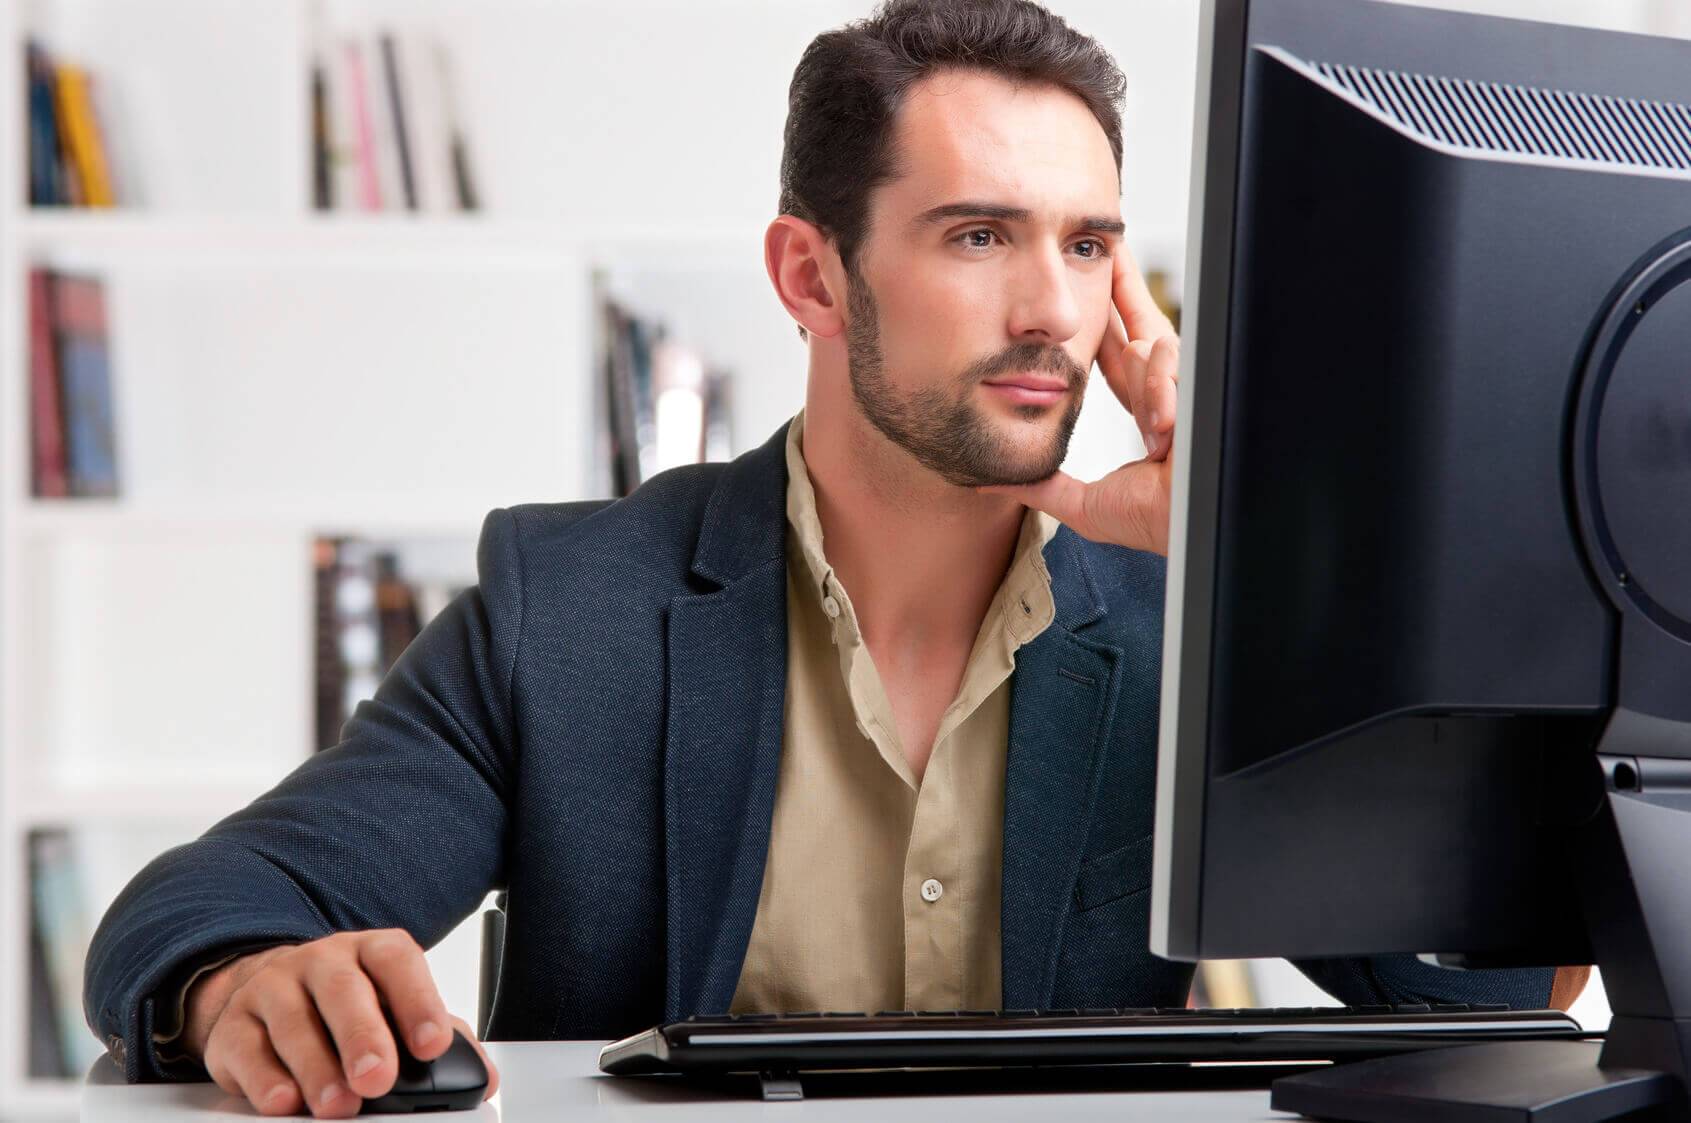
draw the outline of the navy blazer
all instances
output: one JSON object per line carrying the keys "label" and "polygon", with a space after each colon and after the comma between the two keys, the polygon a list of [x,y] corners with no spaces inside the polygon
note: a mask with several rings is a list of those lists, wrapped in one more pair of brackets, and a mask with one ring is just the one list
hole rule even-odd
{"label": "navy blazer", "polygon": [[[98,926],[86,964],[85,1013],[133,1080],[201,1074],[197,1067],[162,1062],[152,1047],[156,1000],[197,964],[233,948],[320,937],[337,930],[403,926],[425,945],[438,941],[496,887],[508,891],[506,940],[489,1038],[608,1038],[695,1013],[727,1010],[736,987],[761,888],[782,744],[786,657],[784,429],[736,462],[671,470],[619,502],[515,506],[488,515],[478,548],[479,582],[434,620],[346,724],[340,745],[310,758],[267,795],[145,867]],[[1091,543],[1064,528],[1044,547],[1056,605],[1056,622],[1018,652],[1013,681],[1005,786],[1001,931],[1004,1005],[1014,1008],[1183,1005],[1192,968],[1148,953],[1148,906],[1165,562],[1151,554]],[[1344,1002],[1497,1001],[1540,1007],[1548,1001],[1550,970],[1456,974],[1400,958],[1299,964]]]}

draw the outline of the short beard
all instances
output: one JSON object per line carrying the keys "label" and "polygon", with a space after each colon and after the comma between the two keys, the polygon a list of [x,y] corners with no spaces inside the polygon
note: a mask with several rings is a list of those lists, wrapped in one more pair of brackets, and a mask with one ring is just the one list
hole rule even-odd
{"label": "short beard", "polygon": [[[949,483],[962,487],[1032,484],[1052,476],[1063,463],[1079,415],[1088,374],[1059,347],[1023,342],[971,365],[956,377],[954,391],[940,385],[926,386],[902,401],[886,378],[874,296],[854,268],[849,270],[847,302],[850,318],[846,328],[849,378],[854,399],[869,422],[885,437]],[[1035,370],[1061,375],[1082,392],[1072,394],[1050,443],[1036,459],[1019,459],[968,397],[974,386],[991,377]],[[1016,411],[1030,422],[1045,413],[1041,407],[1026,404]]]}

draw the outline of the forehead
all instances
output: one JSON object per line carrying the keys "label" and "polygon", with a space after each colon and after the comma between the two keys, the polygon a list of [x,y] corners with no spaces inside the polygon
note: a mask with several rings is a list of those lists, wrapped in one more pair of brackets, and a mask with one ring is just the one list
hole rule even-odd
{"label": "forehead", "polygon": [[882,190],[882,208],[913,213],[939,203],[964,199],[1026,206],[1042,217],[1086,213],[1114,213],[1121,195],[1114,158],[1104,130],[1085,103],[1064,89],[1046,84],[1015,85],[1004,78],[974,70],[952,69],[930,75],[911,88],[894,124],[900,175]]}

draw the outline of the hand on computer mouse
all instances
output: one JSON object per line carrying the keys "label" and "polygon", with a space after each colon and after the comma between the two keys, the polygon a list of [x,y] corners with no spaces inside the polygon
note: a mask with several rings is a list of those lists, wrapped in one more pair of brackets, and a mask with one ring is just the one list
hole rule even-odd
{"label": "hand on computer mouse", "polygon": [[390,1012],[385,1011],[398,1048],[399,1056],[397,1076],[391,1089],[383,1095],[364,1099],[363,1112],[393,1113],[469,1109],[475,1107],[488,1093],[489,1069],[484,1056],[464,1027],[454,1031],[451,1045],[439,1056],[427,1061],[412,1056]]}
{"label": "hand on computer mouse", "polygon": [[487,1097],[497,1092],[498,1074],[466,1022],[447,1013],[420,946],[402,929],[338,933],[305,943],[271,948],[235,959],[197,981],[188,993],[183,1042],[190,1055],[201,1058],[212,1078],[224,1091],[247,1098],[262,1115],[283,1115],[308,1110],[320,1119],[356,1115],[364,1101],[392,1091],[400,1068],[399,1045],[382,1004],[385,1000],[413,1057],[432,1062],[453,1047],[455,1027],[487,1068]]}

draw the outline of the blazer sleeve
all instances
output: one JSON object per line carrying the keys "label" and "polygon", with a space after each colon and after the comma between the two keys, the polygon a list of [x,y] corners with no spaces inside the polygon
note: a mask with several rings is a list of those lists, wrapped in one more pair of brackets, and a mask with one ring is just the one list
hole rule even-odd
{"label": "blazer sleeve", "polygon": [[1365,958],[1339,958],[1292,961],[1308,978],[1346,1005],[1441,1003],[1506,1004],[1515,1009],[1541,1009],[1548,1008],[1555,968],[1454,970],[1430,965],[1411,955]]}
{"label": "blazer sleeve", "polygon": [[508,803],[518,750],[510,689],[523,626],[524,578],[516,515],[502,508],[487,515],[477,549],[478,584],[455,599],[402,654],[371,700],[359,704],[344,727],[340,744],[311,757],[272,790],[218,823],[197,840],[159,855],[130,882],[105,914],[91,941],[85,968],[84,1016],[132,1081],[204,1077],[197,1063],[160,1059],[154,1039],[174,983],[229,950],[314,939],[336,931],[394,927],[407,929],[425,947],[439,941],[503,880]]}

